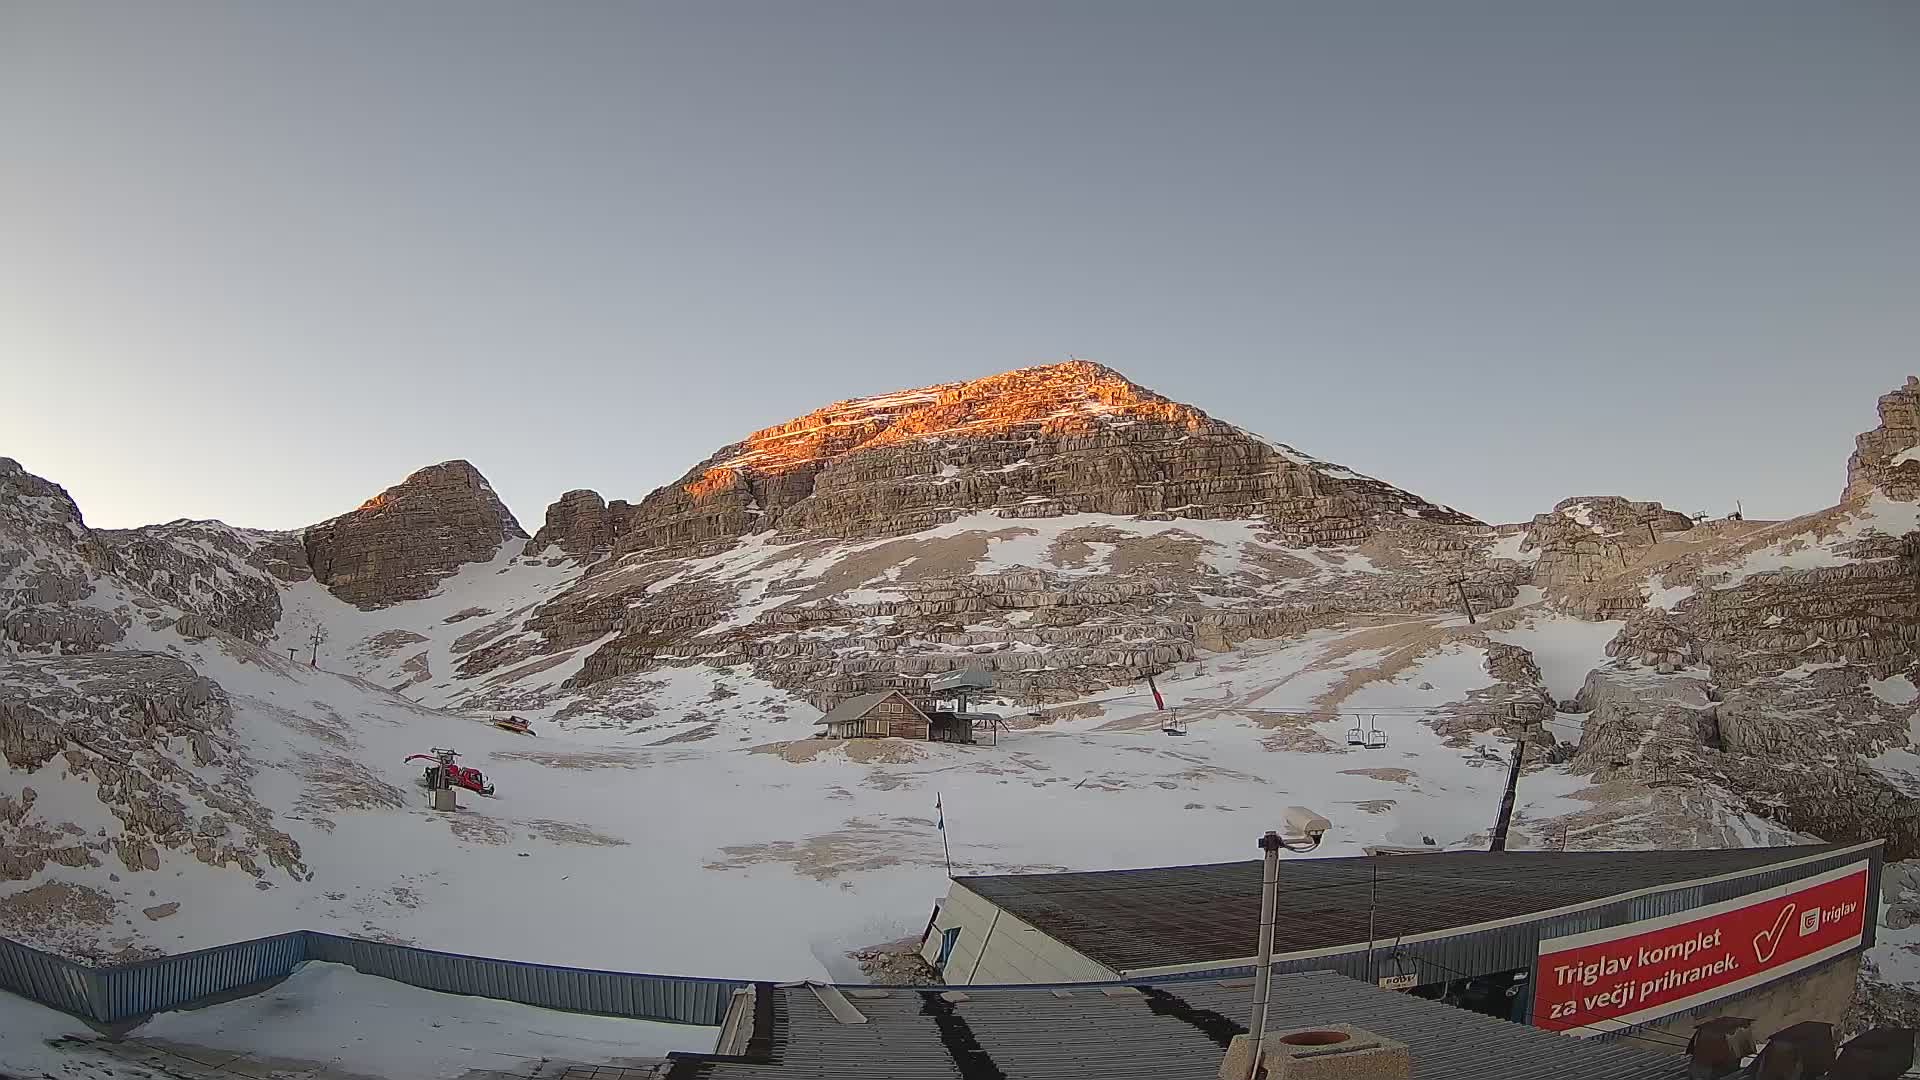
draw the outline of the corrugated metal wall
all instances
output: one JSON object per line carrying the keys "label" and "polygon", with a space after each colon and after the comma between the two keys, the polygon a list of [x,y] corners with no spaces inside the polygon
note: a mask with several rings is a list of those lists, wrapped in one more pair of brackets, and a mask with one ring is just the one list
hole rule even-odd
{"label": "corrugated metal wall", "polygon": [[704,1026],[719,1025],[734,990],[749,985],[743,981],[599,971],[467,956],[308,931],[299,931],[126,965],[92,968],[0,937],[0,988],[85,1019],[108,1023],[145,1016],[284,977],[308,959],[345,964],[364,973],[436,991],[488,997],[548,1008]]}
{"label": "corrugated metal wall", "polygon": [[100,993],[94,1020],[115,1021],[143,1016],[203,998],[286,976],[306,958],[303,933],[298,931],[115,967],[94,969],[90,972]]}
{"label": "corrugated metal wall", "polygon": [[82,1016],[93,1016],[92,971],[70,961],[0,937],[0,988],[69,1013]]}
{"label": "corrugated metal wall", "polygon": [[542,1007],[687,1024],[718,1025],[734,990],[749,985],[741,981],[626,973],[563,967],[454,954],[308,931],[308,958],[349,965],[364,973],[438,991],[489,997]]}

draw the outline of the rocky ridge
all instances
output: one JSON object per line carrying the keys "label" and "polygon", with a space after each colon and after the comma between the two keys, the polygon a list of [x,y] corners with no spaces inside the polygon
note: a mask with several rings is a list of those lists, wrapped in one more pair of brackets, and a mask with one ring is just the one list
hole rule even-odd
{"label": "rocky ridge", "polygon": [[469,462],[457,460],[423,468],[350,512],[306,529],[303,536],[305,563],[315,579],[341,599],[362,608],[375,608],[430,595],[438,581],[464,564],[491,560],[506,541],[528,537],[482,475]]}
{"label": "rocky ridge", "polygon": [[152,597],[202,618],[207,626],[259,644],[272,636],[282,619],[281,587],[312,578],[300,535],[237,529],[218,521],[181,521],[129,530],[96,530],[94,534],[112,555],[116,575],[138,586]]}
{"label": "rocky ridge", "polygon": [[37,650],[90,651],[107,647],[123,639],[126,628],[122,621],[88,601],[95,597],[101,576],[117,568],[114,554],[85,524],[80,509],[61,486],[26,472],[15,460],[0,457],[0,658]]}
{"label": "rocky ridge", "polygon": [[1863,435],[1848,468],[1848,498],[1836,507],[1780,523],[1722,522],[1697,526],[1692,537],[1670,535],[1593,558],[1583,581],[1563,580],[1565,602],[1581,614],[1624,612],[1631,617],[1607,649],[1612,661],[1590,673],[1580,704],[1590,712],[1576,764],[1603,781],[1624,776],[1642,782],[1707,784],[1736,795],[1757,811],[1806,833],[1837,839],[1888,838],[1890,858],[1920,855],[1920,760],[1911,744],[1915,681],[1920,672],[1920,496],[1893,459],[1913,443],[1913,380],[1906,387],[1880,399],[1881,427]]}
{"label": "rocky ridge", "polygon": [[1848,461],[1846,486],[1842,499],[1857,498],[1877,489],[1896,499],[1910,501],[1920,497],[1920,435],[1920,377],[1909,376],[1904,385],[1882,396],[1877,405],[1880,425],[1858,436],[1855,451]]}
{"label": "rocky ridge", "polygon": [[783,537],[880,537],[916,532],[980,510],[1015,519],[1085,513],[1203,518],[1267,517],[1288,539],[1303,543],[1342,542],[1364,538],[1374,515],[1396,512],[1431,521],[1473,524],[1468,516],[1265,440],[1154,393],[1095,363],[1076,361],[837,403],[733,443],[632,507],[618,503],[600,512],[578,491],[561,510],[562,523],[585,515],[589,524],[561,526],[577,547],[585,538],[614,537],[613,552],[705,553],[770,528]]}
{"label": "rocky ridge", "polygon": [[[1392,533],[1386,546],[1469,577],[1469,593],[1488,606],[1510,601],[1525,574],[1468,566],[1471,544],[1447,530],[1480,523],[1448,508],[1256,436],[1154,393],[1095,363],[1076,361],[833,404],[730,445],[637,504],[606,503],[593,491],[571,491],[554,504],[526,553],[594,564],[579,586],[540,607],[520,635],[499,637],[464,657],[461,673],[474,678],[601,642],[569,684],[575,688],[701,657],[751,661],[779,684],[819,700],[961,665],[1027,673],[1020,690],[1040,697],[1082,693],[1193,656],[1194,642],[1256,627],[1301,624],[1300,612],[1270,602],[1274,583],[1327,569],[1286,555],[1285,548],[1349,543]],[[849,603],[818,587],[741,627],[733,614],[741,602],[739,565],[712,566],[750,535],[788,546],[768,563],[792,562],[810,545],[873,541],[856,561],[903,583],[908,592]],[[1274,565],[1223,576],[1195,563],[1210,542],[1192,527],[1157,531],[1152,537],[1090,525],[1060,542],[1068,574],[1049,579],[1052,555],[1008,578],[983,573],[979,558],[993,542],[1048,531],[1032,524],[1085,515],[1163,522],[1259,521],[1263,553]],[[1457,586],[1433,582],[1372,588],[1337,572],[1385,602],[1428,611],[1456,603]],[[1101,589],[1067,581],[1095,550],[1110,552]],[[967,625],[968,613],[1021,612],[1021,630]],[[963,520],[982,526],[931,541],[916,538]],[[863,620],[887,620],[893,632],[862,633]],[[1143,615],[1157,624],[1145,638],[1134,634]],[[830,640],[836,623],[853,631]]]}

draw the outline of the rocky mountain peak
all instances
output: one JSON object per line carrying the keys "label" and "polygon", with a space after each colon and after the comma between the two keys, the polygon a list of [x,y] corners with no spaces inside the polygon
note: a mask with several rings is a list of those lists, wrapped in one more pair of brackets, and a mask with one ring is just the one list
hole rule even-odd
{"label": "rocky mountain peak", "polygon": [[1878,401],[1879,426],[1856,437],[1856,450],[1848,460],[1848,482],[1842,500],[1860,498],[1876,487],[1898,501],[1920,501],[1920,377],[1909,376],[1904,385],[1880,397]]}
{"label": "rocky mountain peak", "polygon": [[1020,369],[966,382],[955,382],[837,402],[786,423],[763,429],[711,458],[695,485],[714,482],[709,474],[723,470],[775,473],[818,466],[845,454],[918,440],[982,439],[1027,427],[1051,433],[1089,432],[1101,426],[1142,419],[1198,427],[1210,421],[1201,411],[1169,400],[1094,362],[1078,360]]}
{"label": "rocky mountain peak", "polygon": [[469,461],[452,460],[418,470],[401,482],[366,501],[358,509],[306,529],[302,544],[314,577],[340,598],[364,609],[430,596],[439,580],[468,563],[491,560],[505,541],[528,536],[479,471]]}
{"label": "rocky mountain peak", "polygon": [[834,403],[731,444],[625,513],[613,550],[696,550],[726,546],[744,534],[772,529],[789,536],[898,536],[982,512],[1002,517],[1050,517],[1076,513],[1202,518],[1269,518],[1286,535],[1310,544],[1354,540],[1368,535],[1370,517],[1387,512],[1444,523],[1475,524],[1469,517],[1217,420],[1195,407],[1170,400],[1101,365],[1077,360]]}

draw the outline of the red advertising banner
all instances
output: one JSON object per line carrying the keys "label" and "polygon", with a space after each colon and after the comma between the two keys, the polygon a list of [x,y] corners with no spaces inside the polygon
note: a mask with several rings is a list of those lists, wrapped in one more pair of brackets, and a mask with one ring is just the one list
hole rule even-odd
{"label": "red advertising banner", "polygon": [[1869,865],[1863,861],[1765,892],[1669,916],[1543,941],[1535,970],[1533,1025],[1583,1035],[1646,1021],[1763,984],[1847,951],[1863,940]]}

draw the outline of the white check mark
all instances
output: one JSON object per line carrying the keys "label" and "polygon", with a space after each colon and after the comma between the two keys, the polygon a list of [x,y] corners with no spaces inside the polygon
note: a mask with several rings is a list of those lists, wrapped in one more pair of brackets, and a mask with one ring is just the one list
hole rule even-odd
{"label": "white check mark", "polygon": [[1770,930],[1760,932],[1754,939],[1754,947],[1757,960],[1762,964],[1768,963],[1776,952],[1781,940],[1782,931],[1796,910],[1796,905],[1789,903],[1779,914],[1773,926]]}

